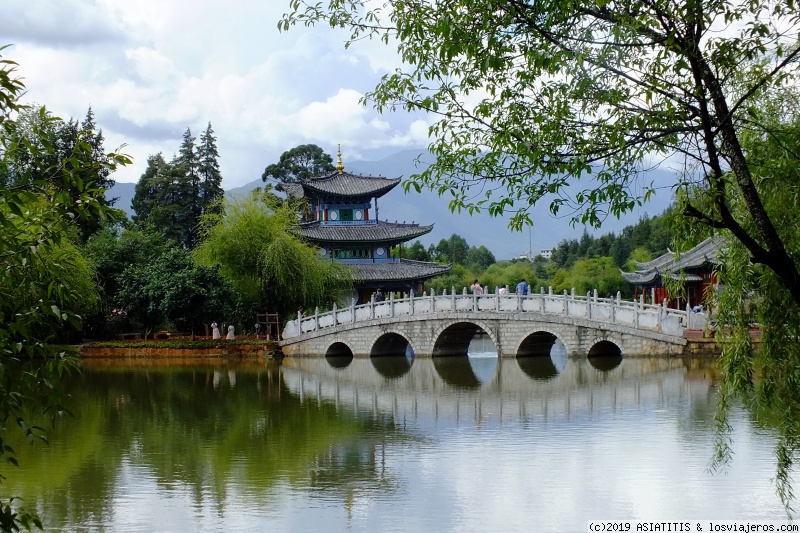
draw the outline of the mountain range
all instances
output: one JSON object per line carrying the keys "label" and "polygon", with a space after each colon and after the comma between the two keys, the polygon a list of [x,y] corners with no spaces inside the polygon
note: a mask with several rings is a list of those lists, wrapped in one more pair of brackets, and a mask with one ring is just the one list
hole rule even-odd
{"label": "mountain range", "polygon": [[[534,255],[542,249],[552,248],[565,239],[579,238],[585,227],[569,225],[569,216],[557,218],[549,212],[549,202],[540,202],[530,212],[535,226],[521,232],[512,231],[508,227],[509,216],[491,217],[486,211],[476,214],[454,213],[448,208],[449,198],[428,190],[404,193],[402,184],[378,200],[379,219],[434,226],[432,232],[418,239],[427,247],[449,237],[455,233],[465,238],[470,245],[487,247],[498,260],[517,257],[532,249]],[[425,162],[417,162],[418,158],[425,160],[418,150],[405,150],[376,161],[345,162],[345,170],[351,173],[378,176],[407,178],[425,168]],[[661,191],[647,204],[619,218],[607,217],[599,231],[587,228],[590,234],[597,235],[611,232],[618,233],[626,226],[635,223],[643,215],[655,216],[663,212],[668,206],[672,199],[668,191]],[[135,183],[117,183],[105,193],[110,198],[118,198],[116,206],[132,216],[131,203],[135,190]],[[227,195],[241,194],[265,185],[260,178],[244,185],[226,190]],[[656,171],[646,177],[651,181],[669,180],[669,173],[665,171]]]}

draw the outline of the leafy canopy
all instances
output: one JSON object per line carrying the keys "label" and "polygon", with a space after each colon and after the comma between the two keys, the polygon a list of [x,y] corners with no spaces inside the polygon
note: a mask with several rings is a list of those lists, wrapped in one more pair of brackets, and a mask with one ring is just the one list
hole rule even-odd
{"label": "leafy canopy", "polygon": [[[800,271],[764,208],[741,145],[741,128],[751,124],[756,94],[788,87],[797,82],[798,5],[792,2],[714,0],[710,2],[558,0],[519,1],[515,0],[389,0],[373,8],[374,3],[358,0],[318,3],[290,0],[290,10],[279,23],[279,29],[322,23],[349,31],[346,46],[374,37],[396,47],[404,65],[385,77],[364,99],[384,113],[398,109],[427,113],[433,120],[429,130],[435,163],[405,184],[420,191],[424,186],[451,196],[451,209],[497,215],[511,210],[513,228],[532,223],[528,210],[536,201],[548,200],[554,213],[568,206],[576,210],[575,220],[598,226],[607,215],[618,216],[646,200],[658,186],[702,187],[704,201],[684,201],[680,211],[710,227],[727,230],[750,251],[751,258],[776,272],[796,302],[800,304]],[[666,161],[676,172],[676,181],[660,185],[639,183],[640,174]],[[732,194],[740,196],[745,209],[734,214],[729,207]]]}
{"label": "leafy canopy", "polygon": [[199,264],[219,264],[221,274],[231,281],[239,298],[250,303],[259,312],[277,312],[286,319],[295,314],[299,305],[325,306],[352,292],[351,270],[341,264],[329,262],[319,257],[316,248],[304,242],[290,230],[297,221],[297,212],[287,204],[277,207],[269,205],[270,195],[259,190],[244,198],[226,201],[223,213],[207,215],[202,221],[201,230],[207,237],[195,251]]}
{"label": "leafy canopy", "polygon": [[290,183],[325,174],[335,170],[331,156],[325,153],[321,147],[313,144],[308,144],[295,147],[285,152],[281,155],[278,163],[267,166],[262,175],[262,180],[274,179],[284,183]]}
{"label": "leafy canopy", "polygon": [[[0,56],[0,170],[14,169],[16,178],[13,182],[4,181],[0,187],[0,337],[0,461],[16,465],[15,451],[9,446],[8,432],[18,430],[30,441],[46,439],[42,421],[51,421],[64,412],[59,395],[59,379],[76,361],[72,352],[55,344],[60,334],[81,324],[81,313],[92,309],[98,300],[91,269],[76,245],[80,232],[80,221],[96,222],[114,214],[104,201],[104,190],[94,180],[119,166],[130,162],[127,157],[118,153],[109,154],[101,160],[93,156],[95,148],[87,137],[78,137],[71,150],[63,152],[51,142],[50,126],[59,121],[43,108],[36,116],[42,120],[24,136],[19,135],[20,127],[11,114],[23,109],[17,100],[25,88],[16,75],[16,64]],[[12,499],[0,502],[0,529],[8,531],[42,525],[36,516],[18,509],[18,503]]]}

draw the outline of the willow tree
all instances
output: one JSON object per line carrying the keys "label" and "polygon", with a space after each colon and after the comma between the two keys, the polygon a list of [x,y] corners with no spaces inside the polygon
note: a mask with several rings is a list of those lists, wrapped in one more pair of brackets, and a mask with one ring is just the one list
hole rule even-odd
{"label": "willow tree", "polygon": [[201,232],[206,237],[195,252],[199,262],[206,264],[219,264],[221,274],[231,281],[240,299],[255,310],[277,312],[284,318],[296,316],[298,307],[309,308],[327,306],[352,292],[351,271],[342,265],[320,258],[315,247],[302,241],[291,229],[298,221],[297,212],[287,204],[277,207],[271,200],[271,196],[258,189],[244,198],[226,199],[222,213],[205,215],[201,224]]}
{"label": "willow tree", "polygon": [[[739,253],[730,255],[723,275],[745,277],[757,271],[763,297],[782,301],[791,311],[762,324],[766,335],[797,319],[800,302],[800,252],[794,239],[796,224],[783,225],[773,202],[781,200],[794,209],[798,200],[779,185],[773,200],[766,199],[776,182],[766,178],[781,170],[773,159],[760,160],[757,172],[752,159],[756,144],[747,144],[746,137],[769,139],[784,110],[761,105],[776,93],[792,93],[798,82],[800,8],[794,1],[768,0],[473,0],[389,0],[376,4],[362,0],[332,0],[326,4],[293,0],[278,28],[322,23],[347,30],[347,47],[373,37],[397,48],[402,65],[384,78],[364,99],[382,112],[404,109],[431,117],[429,150],[437,157],[435,163],[406,183],[417,191],[426,187],[451,196],[450,209],[512,214],[512,228],[532,223],[528,209],[538,201],[548,201],[554,213],[568,206],[575,209],[574,220],[598,227],[607,215],[618,216],[647,200],[659,187],[676,189],[680,202],[678,213],[695,226],[722,234]],[[798,399],[798,380],[779,365],[800,363],[795,353],[767,339],[761,362],[747,356],[726,367],[726,383],[744,397],[751,395],[753,369],[775,372],[770,387],[785,387]],[[745,294],[729,290],[724,317],[746,325]],[[797,449],[795,437],[784,435],[786,447],[779,458],[785,474]],[[664,183],[645,181],[648,170],[659,166],[674,170]],[[798,145],[781,145],[785,159]],[[784,174],[782,180],[791,184],[796,175]]]}

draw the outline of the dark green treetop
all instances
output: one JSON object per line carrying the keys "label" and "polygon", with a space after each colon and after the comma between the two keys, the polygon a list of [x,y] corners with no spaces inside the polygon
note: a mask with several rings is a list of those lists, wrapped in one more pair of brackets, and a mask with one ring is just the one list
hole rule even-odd
{"label": "dark green treetop", "polygon": [[285,152],[281,155],[278,163],[267,166],[262,176],[262,180],[274,179],[283,182],[293,182],[325,174],[335,170],[331,156],[325,153],[321,147],[313,144],[300,145]]}

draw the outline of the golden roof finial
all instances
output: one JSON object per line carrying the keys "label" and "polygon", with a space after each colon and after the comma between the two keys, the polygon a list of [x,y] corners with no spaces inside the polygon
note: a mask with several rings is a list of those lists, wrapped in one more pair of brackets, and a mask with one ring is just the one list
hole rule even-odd
{"label": "golden roof finial", "polygon": [[338,157],[337,162],[336,169],[341,175],[343,172],[344,168],[342,160],[341,153],[340,144],[337,144],[337,149]]}

